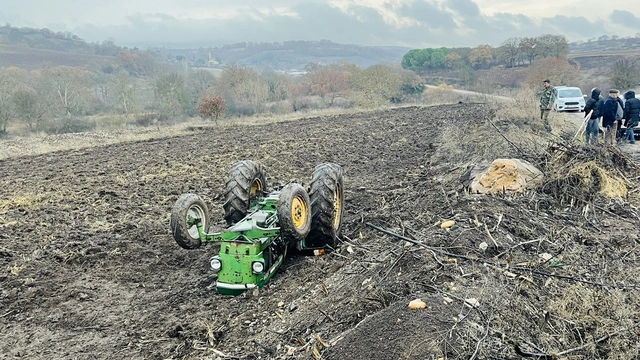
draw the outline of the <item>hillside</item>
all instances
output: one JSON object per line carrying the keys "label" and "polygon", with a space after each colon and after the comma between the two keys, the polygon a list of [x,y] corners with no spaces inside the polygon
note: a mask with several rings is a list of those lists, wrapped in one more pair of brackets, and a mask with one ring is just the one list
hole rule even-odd
{"label": "hillside", "polygon": [[217,66],[221,64],[234,64],[255,67],[259,69],[271,68],[277,70],[284,70],[303,69],[305,65],[311,62],[322,63],[350,62],[363,67],[381,63],[399,63],[404,55],[411,48],[388,46],[364,46],[349,44],[340,44],[324,40],[322,41],[288,41],[280,43],[239,43],[210,48],[188,49],[177,49],[157,48],[152,50],[161,53],[163,61],[175,61],[176,57],[185,57],[191,66]]}
{"label": "hillside", "polygon": [[47,66],[85,66],[91,64],[99,64],[106,63],[111,64],[116,61],[116,57],[112,56],[108,56],[87,54],[81,54],[69,52],[43,49],[37,49],[24,46],[20,46],[0,44],[0,68],[13,66],[29,70],[38,69]]}

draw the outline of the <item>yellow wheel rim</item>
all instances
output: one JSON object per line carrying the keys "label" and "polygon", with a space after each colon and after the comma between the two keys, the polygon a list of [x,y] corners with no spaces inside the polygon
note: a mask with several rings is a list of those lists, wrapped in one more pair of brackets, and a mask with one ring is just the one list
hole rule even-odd
{"label": "yellow wheel rim", "polygon": [[292,200],[292,215],[293,225],[298,229],[304,228],[307,223],[309,214],[308,204],[304,200],[303,196],[295,196]]}
{"label": "yellow wheel rim", "polygon": [[263,186],[262,182],[258,179],[257,179],[253,181],[253,182],[250,189],[250,195],[251,197],[255,196],[258,191],[262,191],[264,189]]}
{"label": "yellow wheel rim", "polygon": [[336,183],[336,187],[334,197],[334,218],[333,225],[334,229],[338,229],[340,225],[341,220],[342,202],[342,190],[340,185]]}

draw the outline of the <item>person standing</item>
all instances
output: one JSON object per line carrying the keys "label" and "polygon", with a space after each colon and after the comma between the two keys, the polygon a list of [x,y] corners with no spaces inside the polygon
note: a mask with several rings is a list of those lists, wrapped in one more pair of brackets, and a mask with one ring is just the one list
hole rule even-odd
{"label": "person standing", "polygon": [[640,100],[635,97],[635,91],[629,90],[624,94],[625,102],[624,115],[623,117],[626,121],[626,133],[624,137],[625,140],[629,140],[629,144],[635,144],[635,140],[634,129],[639,124],[640,120]]}
{"label": "person standing", "polygon": [[599,126],[604,104],[604,101],[600,94],[601,94],[601,90],[597,88],[593,88],[591,92],[591,96],[587,102],[585,106],[584,111],[587,115],[591,111],[591,115],[587,123],[585,131],[586,141],[587,144],[598,144]]}
{"label": "person standing", "polygon": [[544,126],[547,132],[551,132],[551,128],[549,124],[548,117],[554,103],[555,103],[557,96],[557,91],[550,83],[550,79],[544,79],[543,84],[544,88],[541,94],[540,99],[541,120],[543,120]]}
{"label": "person standing", "polygon": [[618,106],[616,114],[617,127],[616,136],[616,142],[621,141],[624,135],[623,133],[622,126],[625,120],[624,114],[625,104],[623,97],[625,96],[621,96],[619,92],[618,94],[617,101],[618,102]]}
{"label": "person standing", "polygon": [[604,141],[606,145],[614,146],[616,143],[616,137],[618,122],[616,119],[618,110],[618,100],[619,90],[615,89],[611,89],[609,92],[609,96],[605,102],[603,108],[602,121],[602,125],[605,130]]}

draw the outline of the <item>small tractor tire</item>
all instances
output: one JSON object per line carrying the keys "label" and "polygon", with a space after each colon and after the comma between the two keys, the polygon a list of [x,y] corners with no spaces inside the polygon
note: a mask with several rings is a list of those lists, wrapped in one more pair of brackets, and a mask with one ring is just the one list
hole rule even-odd
{"label": "small tractor tire", "polygon": [[170,226],[174,239],[182,248],[189,249],[195,249],[201,247],[201,240],[199,236],[198,230],[196,225],[189,226],[188,221],[189,217],[200,219],[201,223],[206,232],[209,221],[208,210],[203,200],[197,194],[182,194],[173,206],[171,214]]}
{"label": "small tractor tire", "polygon": [[228,174],[228,179],[225,186],[224,218],[229,226],[241,220],[245,217],[253,199],[261,192],[266,191],[266,177],[264,169],[262,165],[256,162],[249,160],[244,160],[234,164]]}
{"label": "small tractor tire", "polygon": [[309,233],[311,227],[310,204],[309,196],[306,190],[300,184],[294,183],[289,183],[280,192],[277,208],[281,231],[281,237],[292,246],[296,244],[294,242],[304,239]]}
{"label": "small tractor tire", "polygon": [[340,165],[329,163],[324,163],[316,166],[313,173],[309,193],[311,204],[311,230],[306,240],[306,245],[310,247],[322,247],[326,246],[335,247],[337,241],[342,229],[342,222],[344,205],[343,196],[343,171]]}

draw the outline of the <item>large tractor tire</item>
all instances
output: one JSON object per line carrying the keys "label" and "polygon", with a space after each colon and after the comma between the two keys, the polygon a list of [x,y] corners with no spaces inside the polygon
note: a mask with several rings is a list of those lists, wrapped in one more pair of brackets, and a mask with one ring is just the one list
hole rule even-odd
{"label": "large tractor tire", "polygon": [[245,217],[253,199],[262,192],[266,190],[266,177],[264,169],[262,165],[256,162],[249,160],[244,160],[234,164],[229,172],[228,178],[225,188],[225,201],[223,205],[225,214],[224,218],[229,226],[236,223]]}
{"label": "large tractor tire", "polygon": [[335,247],[337,241],[341,233],[344,204],[343,197],[343,171],[340,165],[329,163],[325,163],[315,167],[312,177],[309,193],[311,204],[311,230],[307,238],[306,245],[310,247],[322,247],[326,246]]}
{"label": "large tractor tire", "polygon": [[309,233],[311,227],[310,204],[309,196],[306,190],[300,184],[294,183],[289,183],[280,192],[277,209],[281,232],[283,239],[292,246],[297,241],[304,239]]}
{"label": "large tractor tire", "polygon": [[198,230],[197,225],[189,225],[189,219],[199,219],[205,231],[207,231],[207,227],[209,223],[208,210],[203,200],[197,194],[182,194],[173,206],[171,214],[170,226],[174,239],[182,248],[189,249],[195,249],[201,247],[201,241]]}

